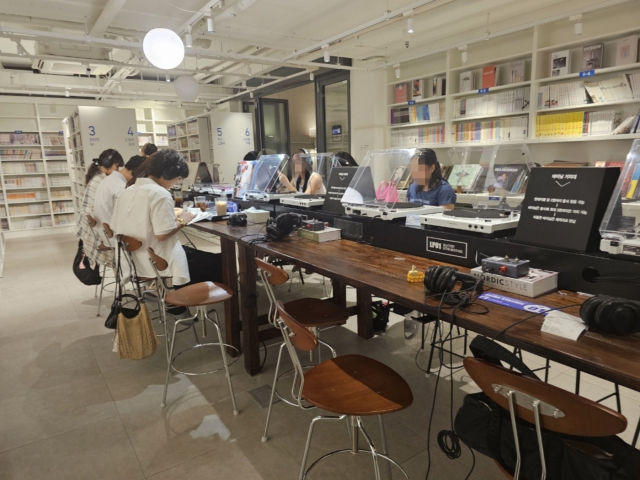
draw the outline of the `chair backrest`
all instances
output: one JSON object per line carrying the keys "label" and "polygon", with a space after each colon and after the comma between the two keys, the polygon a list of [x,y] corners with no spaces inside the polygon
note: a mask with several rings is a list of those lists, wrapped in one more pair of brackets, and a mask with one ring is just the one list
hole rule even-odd
{"label": "chair backrest", "polygon": [[[561,434],[588,437],[599,437],[613,435],[623,432],[627,426],[627,421],[624,416],[600,404],[554,386],[483,360],[467,356],[464,360],[464,366],[470,376],[488,397],[510,413],[515,439],[517,463],[513,478],[518,479],[521,459],[516,431],[516,416],[534,425],[538,436],[539,453],[543,472],[546,472],[541,436],[541,428]],[[505,466],[500,465],[505,473],[512,475]]]}
{"label": "chair backrest", "polygon": [[142,245],[141,241],[129,236],[123,235],[119,235],[119,239],[126,251],[130,253],[138,250]]}
{"label": "chair backrest", "polygon": [[103,223],[103,230],[105,234],[105,236],[109,239],[113,238],[114,234],[113,230],[111,228],[108,223]]}
{"label": "chair backrest", "polygon": [[86,217],[89,224],[91,228],[95,228],[97,224],[97,220],[92,216],[88,214],[87,213]]}
{"label": "chair backrest", "polygon": [[264,285],[270,304],[269,306],[268,319],[272,325],[276,326],[276,319],[277,315],[276,304],[277,300],[273,291],[272,287],[286,283],[289,279],[289,275],[286,271],[271,264],[259,258],[255,258],[255,260],[259,273]]}
{"label": "chair backrest", "polygon": [[318,340],[314,334],[302,325],[292,316],[286,311],[282,301],[277,301],[276,306],[278,318],[277,322],[277,326],[281,329],[284,341],[291,358],[294,368],[294,378],[292,386],[291,393],[297,402],[300,408],[305,408],[302,404],[302,393],[304,385],[304,372],[296,351],[297,348],[303,351],[311,351],[317,348],[318,344]]}
{"label": "chair backrest", "polygon": [[[159,271],[165,271],[168,267],[168,262],[164,259],[155,253],[153,249],[149,247],[147,250],[153,267]],[[157,271],[158,275],[159,277],[159,273]]]}

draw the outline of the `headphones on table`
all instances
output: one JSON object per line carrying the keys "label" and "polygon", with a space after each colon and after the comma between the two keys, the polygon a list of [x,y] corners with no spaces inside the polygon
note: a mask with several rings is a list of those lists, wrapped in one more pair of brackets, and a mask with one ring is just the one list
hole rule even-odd
{"label": "headphones on table", "polygon": [[272,240],[279,240],[284,238],[291,234],[293,231],[302,226],[302,216],[297,214],[290,213],[286,213],[280,215],[274,219],[269,217],[266,228],[267,236]]}
{"label": "headphones on table", "polygon": [[597,295],[586,300],[580,307],[580,316],[589,327],[595,327],[604,332],[613,334],[624,335],[640,332],[640,302],[626,299],[602,295]]}
{"label": "headphones on table", "polygon": [[230,216],[227,221],[227,225],[237,227],[243,227],[247,226],[247,218],[246,214],[238,213],[240,214],[235,214]]}
{"label": "headphones on table", "polygon": [[[473,302],[475,295],[482,292],[483,282],[483,278],[469,274],[460,272],[455,267],[435,266],[429,266],[425,273],[424,284],[428,291],[433,294],[443,294],[443,302],[450,305],[455,305],[466,306]],[[461,284],[459,290],[454,290],[457,283]]]}

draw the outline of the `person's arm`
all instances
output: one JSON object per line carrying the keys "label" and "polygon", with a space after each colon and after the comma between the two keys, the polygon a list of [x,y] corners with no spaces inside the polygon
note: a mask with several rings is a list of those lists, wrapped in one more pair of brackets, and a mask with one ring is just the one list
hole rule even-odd
{"label": "person's arm", "polygon": [[415,187],[413,187],[414,184],[412,183],[407,190],[407,202],[410,203],[414,203],[415,201],[414,194],[413,196],[413,191]]}
{"label": "person's arm", "polygon": [[278,173],[280,182],[288,191],[292,192],[296,192],[295,188],[291,183],[287,176],[285,175],[281,172]]}
{"label": "person's arm", "polygon": [[167,196],[159,194],[151,198],[150,211],[150,220],[152,225],[152,229],[156,237],[160,242],[170,238],[186,225],[186,221],[180,221],[175,217],[174,206],[170,196],[167,191]]}
{"label": "person's arm", "polygon": [[305,193],[309,195],[313,195],[317,193],[322,187],[322,177],[318,174],[313,174],[310,179],[308,183],[307,188]]}
{"label": "person's arm", "polygon": [[447,183],[442,185],[441,185],[439,194],[438,195],[438,204],[446,210],[452,210],[455,208],[455,204],[457,200],[457,196],[452,187]]}

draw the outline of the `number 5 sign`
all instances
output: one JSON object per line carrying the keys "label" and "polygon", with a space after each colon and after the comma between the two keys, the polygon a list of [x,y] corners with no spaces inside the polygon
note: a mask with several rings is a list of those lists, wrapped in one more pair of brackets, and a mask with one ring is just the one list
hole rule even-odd
{"label": "number 5 sign", "polygon": [[217,136],[220,137],[222,136],[222,128],[218,127],[217,130]]}

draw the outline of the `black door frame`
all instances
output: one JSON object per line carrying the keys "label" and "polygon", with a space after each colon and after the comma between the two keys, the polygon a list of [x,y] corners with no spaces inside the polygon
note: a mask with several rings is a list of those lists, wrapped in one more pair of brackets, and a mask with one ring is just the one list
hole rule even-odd
{"label": "black door frame", "polygon": [[289,115],[288,100],[284,99],[277,99],[261,97],[257,99],[256,108],[257,112],[256,119],[257,127],[259,130],[259,150],[265,148],[265,137],[263,113],[264,113],[263,107],[264,103],[276,104],[281,103],[285,105],[284,112],[285,110],[285,124],[287,135],[287,141],[286,152],[276,152],[277,154],[286,153],[287,155],[291,155],[291,141],[289,119]]}
{"label": "black door frame", "polygon": [[316,109],[316,129],[317,151],[323,153],[327,151],[326,144],[325,117],[325,102],[324,87],[338,82],[347,81],[347,96],[348,118],[349,146],[349,150],[351,150],[351,114],[350,91],[350,71],[340,71],[338,72],[329,74],[316,78],[315,85]]}

